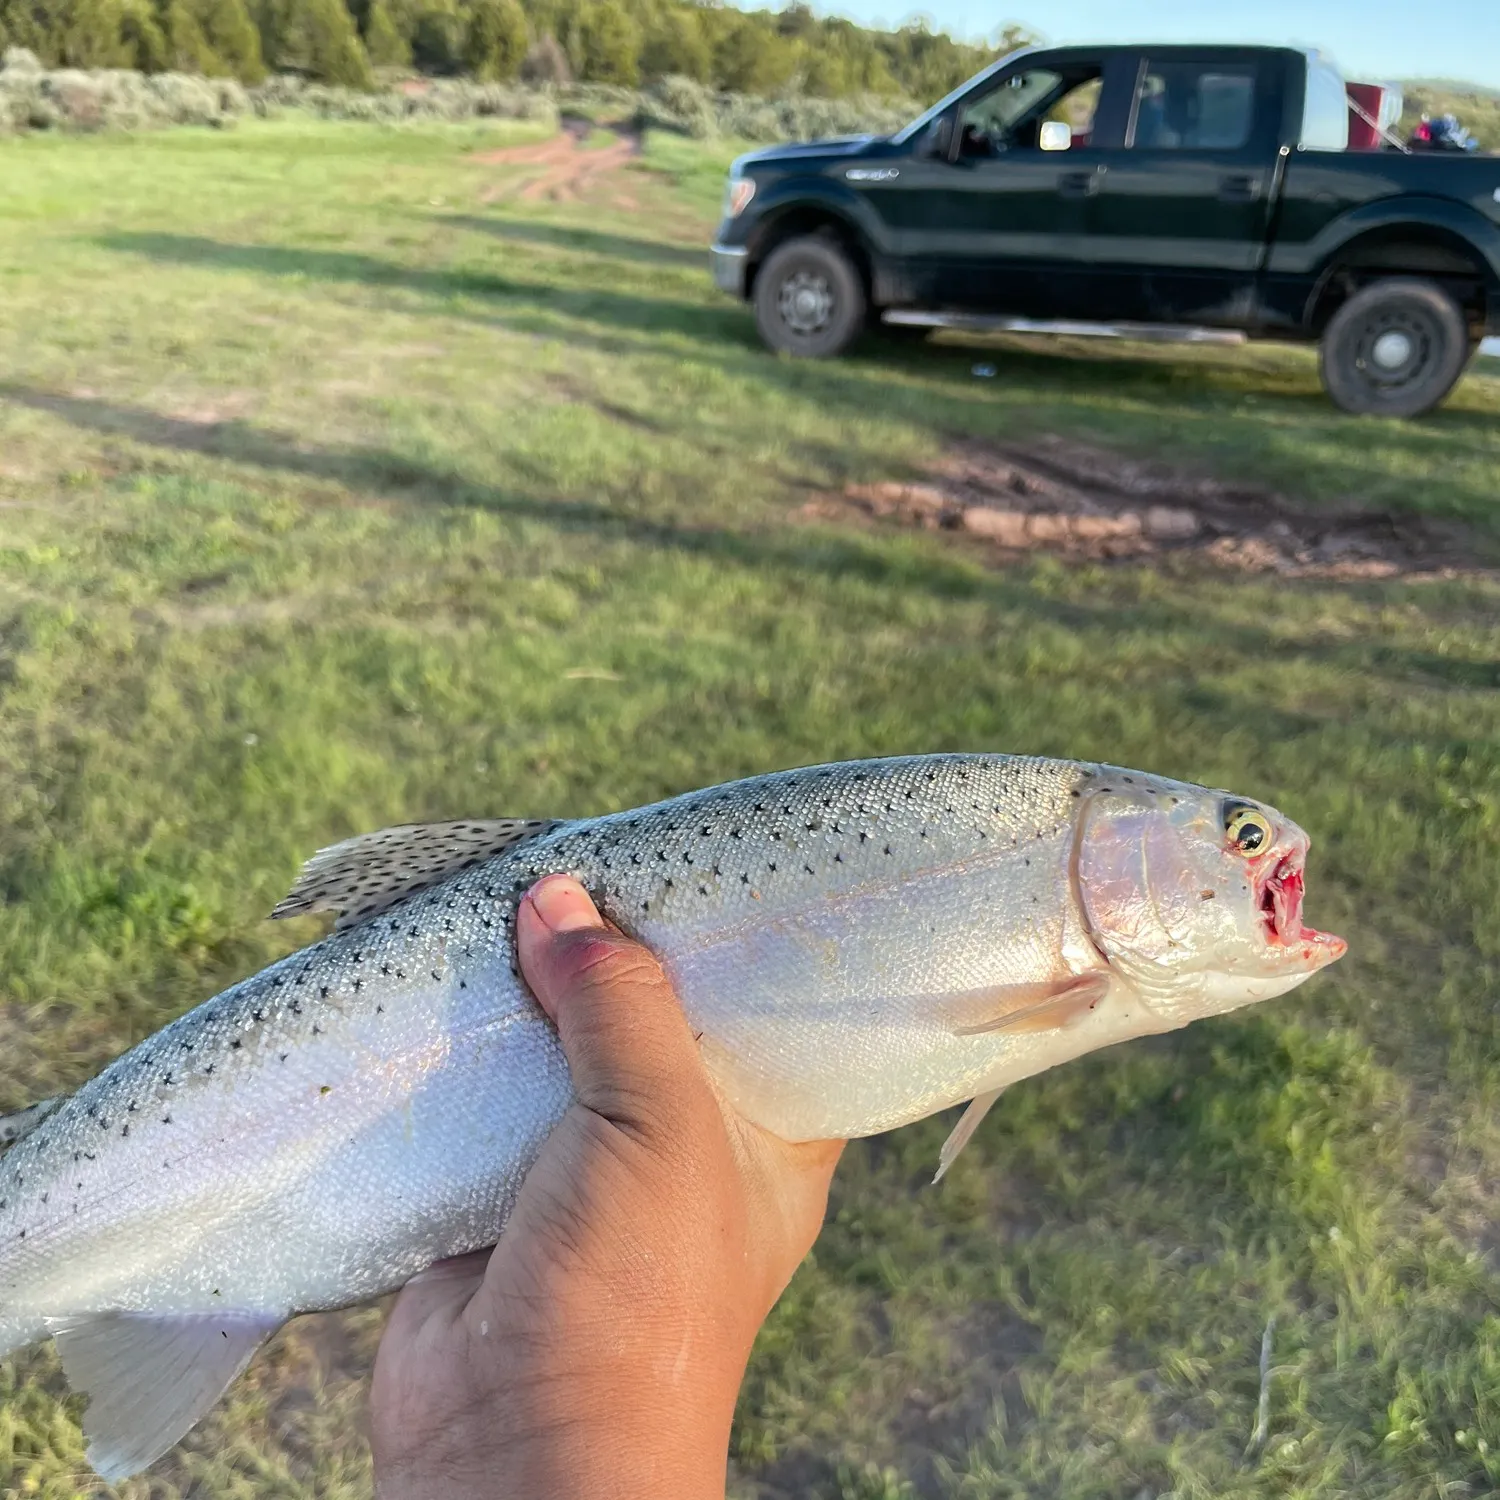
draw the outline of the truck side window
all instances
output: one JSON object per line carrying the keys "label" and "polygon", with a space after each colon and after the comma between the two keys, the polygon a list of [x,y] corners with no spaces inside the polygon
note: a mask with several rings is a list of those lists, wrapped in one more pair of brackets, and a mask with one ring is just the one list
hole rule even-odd
{"label": "truck side window", "polygon": [[1137,91],[1130,143],[1134,148],[1232,151],[1248,144],[1253,124],[1256,75],[1253,65],[1154,62],[1147,65]]}
{"label": "truck side window", "polygon": [[1102,71],[1099,65],[1084,65],[1063,72],[1041,69],[1014,75],[963,109],[960,121],[960,157],[992,157],[1016,150],[1038,150],[1041,124],[1049,120],[1063,120],[1072,127],[1075,146],[1087,145],[1100,90]]}

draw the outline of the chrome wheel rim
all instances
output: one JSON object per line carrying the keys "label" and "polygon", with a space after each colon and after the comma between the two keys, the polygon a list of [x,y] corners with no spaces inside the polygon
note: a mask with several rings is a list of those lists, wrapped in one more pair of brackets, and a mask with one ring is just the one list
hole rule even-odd
{"label": "chrome wheel rim", "polygon": [[834,296],[826,276],[800,269],[786,278],[779,289],[778,304],[781,318],[787,328],[799,337],[811,337],[828,326],[834,312]]}

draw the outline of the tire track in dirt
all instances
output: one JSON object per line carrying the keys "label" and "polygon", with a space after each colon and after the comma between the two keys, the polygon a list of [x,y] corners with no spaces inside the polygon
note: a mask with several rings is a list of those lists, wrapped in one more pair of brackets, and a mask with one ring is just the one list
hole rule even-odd
{"label": "tire track in dirt", "polygon": [[[531,169],[525,175],[492,185],[481,193],[480,201],[487,205],[510,199],[526,202],[577,202],[589,188],[616,172],[641,152],[639,133],[615,127],[615,141],[604,147],[589,147],[584,144],[594,127],[588,120],[564,119],[562,132],[547,141],[478,153],[470,159],[480,164]],[[622,200],[622,206],[630,206],[632,200]]]}

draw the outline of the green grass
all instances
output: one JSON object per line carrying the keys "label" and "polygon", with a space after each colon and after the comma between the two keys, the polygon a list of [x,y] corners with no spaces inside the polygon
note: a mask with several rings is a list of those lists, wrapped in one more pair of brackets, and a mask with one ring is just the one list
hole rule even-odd
{"label": "green grass", "polygon": [[[1500,480],[1500,378],[1478,373],[1423,423],[1356,422],[1329,409],[1303,353],[999,341],[997,379],[975,381],[962,343],[797,366],[761,352],[745,311],[711,294],[703,260],[727,155],[664,139],[581,202],[531,203],[501,193],[511,172],[470,154],[526,138],[525,128],[250,125],[230,133],[5,142],[0,159],[0,1105],[77,1084],[128,1042],[308,935],[262,921],[309,851],[354,831],[442,815],[579,814],[623,806],[744,773],[827,758],[969,746],[1109,758],[1270,798],[1314,832],[1309,915],[1351,938],[1350,958],[1281,1003],[1097,1056],[1011,1090],[940,1189],[927,1188],[946,1118],[850,1149],[821,1242],[761,1337],[735,1432],[736,1497],[1461,1496],[1500,1484],[1500,1289],[1492,1225],[1500,1166],[1500,590],[1491,580],[1334,585],[1169,568],[984,565],[945,538],[807,524],[797,513],[812,492],[916,471],[954,437],[1060,433],[1275,486],[1315,508],[1355,497],[1448,515],[1493,547]],[[362,1387],[379,1320],[370,1312],[295,1324],[174,1458],[119,1493],[137,1500],[368,1496]],[[55,1498],[94,1494],[55,1359],[44,1349],[0,1363],[0,1491]],[[1267,1442],[1252,1452],[1262,1331],[1274,1316]]]}

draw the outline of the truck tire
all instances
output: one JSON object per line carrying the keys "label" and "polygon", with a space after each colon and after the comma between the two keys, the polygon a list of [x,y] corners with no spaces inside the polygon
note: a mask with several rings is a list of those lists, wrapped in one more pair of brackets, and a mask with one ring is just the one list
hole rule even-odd
{"label": "truck tire", "polygon": [[1432,281],[1390,277],[1363,287],[1340,306],[1329,321],[1321,340],[1319,366],[1324,389],[1337,406],[1351,413],[1410,418],[1431,410],[1447,396],[1468,362],[1471,340],[1463,311],[1449,293]]}
{"label": "truck tire", "polygon": [[859,270],[835,239],[826,235],[807,235],[789,240],[774,250],[756,276],[754,298],[757,327],[761,338],[769,348],[805,358],[831,358],[843,353],[865,328],[866,298]]}

